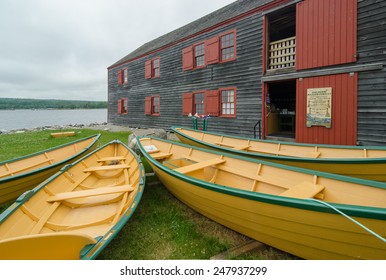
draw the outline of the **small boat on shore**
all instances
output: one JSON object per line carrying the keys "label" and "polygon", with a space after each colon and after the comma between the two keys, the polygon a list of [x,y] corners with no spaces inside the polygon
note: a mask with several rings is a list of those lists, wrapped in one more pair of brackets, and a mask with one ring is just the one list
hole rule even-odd
{"label": "small boat on shore", "polygon": [[142,163],[132,150],[119,141],[112,141],[75,162],[64,167],[48,180],[22,195],[6,210],[0,216],[0,258],[9,260],[22,259],[26,260],[39,259],[49,260],[56,259],[94,259],[117,234],[128,221],[134,212],[140,201],[145,185],[144,169]]}
{"label": "small boat on shore", "polygon": [[184,203],[205,216],[240,233],[271,246],[306,259],[386,259],[386,184],[384,183],[298,168],[227,154],[151,137],[137,139],[140,151],[146,158],[160,180],[173,195]]}
{"label": "small boat on shore", "polygon": [[57,172],[65,165],[70,163],[83,156],[87,153],[95,149],[101,134],[97,134],[49,149],[25,156],[2,162],[0,162],[0,205],[14,200],[26,191],[31,189],[39,184]]}
{"label": "small boat on shore", "polygon": [[315,170],[366,179],[386,182],[386,147],[366,146],[348,146],[326,145],[318,145],[282,142],[252,139],[233,136],[222,134],[179,127],[173,127],[172,130],[181,142],[194,146],[217,150],[223,152],[259,159],[276,163]]}
{"label": "small boat on shore", "polygon": [[74,131],[68,131],[64,132],[57,132],[49,134],[52,135],[50,136],[54,138],[67,137],[75,136],[76,134],[76,132]]}

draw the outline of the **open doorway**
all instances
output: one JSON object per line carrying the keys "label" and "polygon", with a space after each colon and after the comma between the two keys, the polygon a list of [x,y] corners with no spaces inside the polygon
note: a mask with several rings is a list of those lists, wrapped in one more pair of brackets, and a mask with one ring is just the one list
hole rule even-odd
{"label": "open doorway", "polygon": [[267,124],[266,138],[269,139],[282,140],[283,138],[295,140],[296,122],[296,80],[289,80],[291,81],[276,82],[268,84],[268,90],[266,98],[266,104],[267,108],[266,112]]}

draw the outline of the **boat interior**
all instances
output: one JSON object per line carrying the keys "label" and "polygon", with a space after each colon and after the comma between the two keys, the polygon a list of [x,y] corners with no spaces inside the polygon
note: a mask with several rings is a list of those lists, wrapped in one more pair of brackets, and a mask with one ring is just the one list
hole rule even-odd
{"label": "boat interior", "polygon": [[78,142],[55,149],[49,150],[43,153],[41,153],[31,156],[29,156],[12,161],[10,161],[0,165],[0,179],[16,175],[55,164],[64,160],[80,152],[89,146],[95,139],[94,137]]}
{"label": "boat interior", "polygon": [[[24,198],[25,202],[3,221],[0,227],[0,243],[6,239],[15,238],[31,235],[41,235],[60,232],[75,234],[85,234],[92,237],[104,236],[119,220],[123,214],[133,203],[142,174],[135,156],[124,146],[119,143],[112,143],[84,158],[76,164],[67,169],[46,184],[30,198],[28,192]],[[23,196],[17,200],[23,203]]]}
{"label": "boat interior", "polygon": [[296,171],[273,164],[261,163],[236,157],[226,156],[213,152],[183,145],[173,142],[163,141],[159,139],[149,138],[140,139],[142,146],[152,158],[158,161],[164,166],[184,175],[197,179],[219,185],[241,190],[294,198],[305,199],[311,198],[327,202],[358,205],[378,207],[386,207],[386,189],[382,188],[361,185],[356,183],[315,175],[311,170],[309,173]]}
{"label": "boat interior", "polygon": [[386,149],[378,148],[380,149],[361,147],[355,147],[347,148],[327,146],[307,145],[300,145],[282,142],[274,142],[257,140],[253,139],[239,138],[217,134],[181,128],[177,128],[176,130],[183,135],[190,137],[199,141],[211,144],[216,146],[223,147],[240,151],[255,153],[272,155],[314,159],[319,158],[373,158],[386,157]]}

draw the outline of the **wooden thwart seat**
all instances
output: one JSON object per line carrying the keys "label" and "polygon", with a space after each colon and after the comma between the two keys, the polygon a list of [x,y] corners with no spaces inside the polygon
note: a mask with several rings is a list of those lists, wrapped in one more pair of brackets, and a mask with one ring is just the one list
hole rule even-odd
{"label": "wooden thwart seat", "polygon": [[225,162],[225,160],[223,159],[218,158],[215,158],[203,161],[202,161],[189,165],[174,169],[174,171],[180,172],[180,173],[184,174],[201,169],[207,167],[214,165],[220,164]]}
{"label": "wooden thwart seat", "polygon": [[115,161],[125,160],[124,159],[126,158],[123,156],[117,156],[115,157],[106,157],[98,159],[97,162]]}
{"label": "wooden thwart seat", "polygon": [[319,194],[325,187],[318,184],[314,184],[310,182],[304,181],[293,186],[289,185],[285,179],[278,177],[269,177],[258,175],[253,175],[240,169],[236,169],[228,166],[221,165],[217,167],[220,170],[231,173],[260,182],[280,187],[286,190],[279,195],[281,196],[285,196],[299,198],[310,198],[315,196]]}
{"label": "wooden thwart seat", "polygon": [[67,192],[59,193],[55,195],[48,198],[46,202],[51,202],[67,200],[68,199],[81,198],[85,197],[102,195],[107,194],[111,194],[125,192],[130,192],[134,190],[134,188],[130,185],[123,185],[121,186],[110,187],[104,188],[98,188],[90,190],[84,190],[71,192]]}
{"label": "wooden thwart seat", "polygon": [[269,184],[277,186],[284,188],[289,188],[288,184],[286,180],[279,177],[269,177],[258,175],[254,175],[249,172],[244,171],[241,169],[237,169],[232,167],[226,166],[218,166],[217,168],[222,171],[228,172],[242,177],[250,179]]}
{"label": "wooden thwart seat", "polygon": [[171,155],[172,157],[172,153],[161,152],[158,152],[150,154],[152,158],[156,159],[157,160],[169,158]]}
{"label": "wooden thwart seat", "polygon": [[113,170],[120,169],[126,169],[130,168],[130,166],[125,164],[118,164],[116,165],[112,165],[94,166],[90,167],[83,170],[83,172],[103,171]]}
{"label": "wooden thwart seat", "polygon": [[311,198],[313,197],[322,191],[325,187],[321,185],[310,183],[312,182],[303,181],[291,187],[287,190],[280,194],[280,196],[283,196],[295,198]]}

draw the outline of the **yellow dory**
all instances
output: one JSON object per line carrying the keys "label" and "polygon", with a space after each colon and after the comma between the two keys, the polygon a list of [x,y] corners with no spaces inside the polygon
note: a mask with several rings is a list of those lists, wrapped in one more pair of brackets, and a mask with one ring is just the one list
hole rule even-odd
{"label": "yellow dory", "polygon": [[61,167],[72,162],[88,153],[96,148],[101,134],[97,134],[46,150],[0,163],[0,205],[10,201],[14,201],[19,196],[26,191],[31,189],[39,184],[61,169]]}
{"label": "yellow dory", "polygon": [[230,155],[223,155],[217,152],[198,148],[178,143],[154,138],[138,138],[139,147],[161,181],[170,192],[187,205],[216,222],[259,241],[305,259],[386,259],[386,184],[379,182],[359,179],[292,167]]}
{"label": "yellow dory", "polygon": [[101,251],[117,234],[128,221],[138,205],[144,189],[144,170],[141,162],[133,152],[119,141],[113,141],[74,163],[63,168],[46,182],[19,197],[11,206],[0,215],[0,259],[94,259]]}
{"label": "yellow dory", "polygon": [[264,160],[287,165],[315,170],[366,179],[386,182],[386,147],[379,147],[323,145],[304,144],[251,139],[210,132],[178,127],[173,127],[172,129],[177,137],[184,143],[196,146],[220,151]]}

